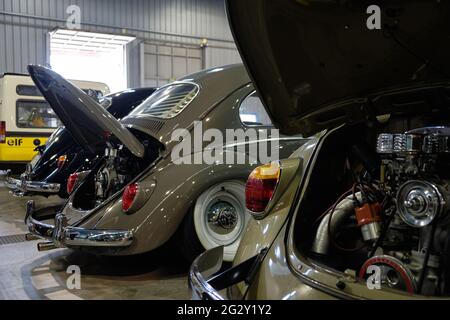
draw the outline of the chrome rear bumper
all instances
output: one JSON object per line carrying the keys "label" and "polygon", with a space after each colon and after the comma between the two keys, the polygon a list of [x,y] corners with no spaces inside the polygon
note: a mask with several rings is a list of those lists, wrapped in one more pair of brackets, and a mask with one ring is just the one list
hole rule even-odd
{"label": "chrome rear bumper", "polygon": [[68,226],[66,217],[62,214],[54,214],[55,226],[41,221],[46,220],[52,217],[46,216],[37,217],[34,203],[32,200],[27,203],[27,211],[25,221],[29,231],[33,235],[39,238],[49,241],[54,244],[54,248],[71,247],[91,247],[114,248],[124,248],[130,246],[133,241],[133,232],[126,230],[107,230],[87,229]]}
{"label": "chrome rear bumper", "polygon": [[27,179],[26,175],[22,175],[20,179],[17,179],[10,177],[10,173],[8,172],[5,179],[5,185],[13,192],[17,195],[24,195],[28,193],[40,193],[57,194],[60,190],[60,184],[56,183],[49,183],[37,181],[32,181]]}

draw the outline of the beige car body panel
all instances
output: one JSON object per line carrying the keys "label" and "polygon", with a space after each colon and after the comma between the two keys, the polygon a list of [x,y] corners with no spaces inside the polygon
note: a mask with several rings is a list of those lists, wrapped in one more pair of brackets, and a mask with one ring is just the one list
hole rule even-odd
{"label": "beige car body panel", "polygon": [[[447,52],[450,47],[442,39],[446,37],[448,16],[448,5],[427,1],[420,1],[396,3],[399,15],[385,15],[383,24],[387,26],[396,25],[391,37],[384,37],[382,33],[367,33],[366,24],[361,22],[361,17],[366,8],[365,3],[354,2],[352,6],[338,1],[283,1],[257,0],[250,1],[225,0],[231,30],[244,62],[259,91],[264,93],[264,105],[285,134],[302,133],[306,135],[326,130],[307,144],[312,150],[305,150],[305,144],[295,156],[303,161],[299,179],[294,179],[273,206],[269,214],[262,220],[251,222],[248,228],[249,235],[244,236],[234,262],[235,270],[248,270],[244,262],[253,259],[259,263],[256,274],[250,281],[249,288],[241,284],[232,286],[228,291],[229,298],[265,299],[436,299],[384,288],[380,290],[370,290],[364,282],[357,279],[353,272],[342,273],[317,263],[297,250],[294,240],[294,227],[304,208],[305,192],[312,174],[312,169],[325,139],[343,124],[353,124],[365,122],[378,112],[390,113],[393,108],[400,108],[400,99],[391,98],[377,104],[378,95],[409,85],[421,87],[442,79],[443,70],[448,70],[448,60],[444,53],[438,56],[427,49],[436,47],[440,53]],[[196,293],[205,293],[209,298],[209,280],[218,278],[206,274],[202,277],[201,267],[194,264],[190,274],[199,284]],[[416,72],[417,58],[410,52],[421,52],[430,58],[425,66],[438,65],[437,72],[426,71]],[[408,35],[408,50],[399,44],[395,36],[400,29],[402,35]],[[296,50],[292,50],[291,39],[296,39]],[[408,99],[409,104],[403,104],[405,109],[414,109]],[[261,252],[264,247],[268,249],[263,258]],[[299,174],[285,171],[284,175]],[[202,256],[206,262],[207,253]],[[256,270],[251,269],[249,276]]]}
{"label": "beige car body panel", "polygon": [[[331,270],[317,264],[311,259],[302,255],[296,248],[293,242],[294,221],[301,212],[300,207],[305,189],[311,177],[311,171],[307,168],[313,166],[324,140],[330,134],[339,129],[323,132],[304,145],[287,161],[291,162],[297,157],[305,163],[310,163],[297,171],[289,170],[284,171],[283,178],[291,181],[275,204],[271,204],[273,208],[264,220],[250,222],[247,232],[243,238],[233,264],[236,265],[256,255],[265,247],[269,249],[255,277],[249,287],[241,283],[232,288],[230,298],[263,299],[291,299],[295,300],[302,299],[310,300],[319,299],[374,299],[378,300],[425,299],[436,299],[436,297],[427,297],[419,295],[412,295],[399,291],[386,288],[379,290],[374,289],[370,290],[365,283],[359,280],[353,275]],[[295,209],[291,209],[296,193],[300,190],[301,194]],[[337,282],[344,283],[344,288],[338,289]],[[273,220],[278,220],[279,224],[274,224]],[[262,232],[267,228],[270,232]],[[287,160],[281,160],[282,164]],[[289,175],[295,175],[294,179]]]}

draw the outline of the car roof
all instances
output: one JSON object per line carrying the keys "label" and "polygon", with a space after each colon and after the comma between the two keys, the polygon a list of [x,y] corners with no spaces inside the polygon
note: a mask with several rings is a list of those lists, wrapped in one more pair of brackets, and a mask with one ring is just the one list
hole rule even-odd
{"label": "car roof", "polygon": [[6,76],[20,76],[29,77],[29,75],[27,74],[21,73],[17,73],[7,72],[5,73],[0,73],[0,78],[4,78]]}

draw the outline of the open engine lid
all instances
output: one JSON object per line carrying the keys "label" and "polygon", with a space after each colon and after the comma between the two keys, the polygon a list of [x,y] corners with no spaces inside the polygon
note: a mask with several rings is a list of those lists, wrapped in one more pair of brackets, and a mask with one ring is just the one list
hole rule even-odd
{"label": "open engine lid", "polygon": [[[450,1],[413,0],[409,1],[372,1],[358,0],[340,1],[290,0],[226,0],[227,13],[233,35],[245,64],[270,115],[282,133],[309,135],[333,126],[367,116],[367,109],[360,106],[370,104],[371,94],[394,88],[403,88],[441,80],[448,81],[450,72]],[[381,9],[377,16],[377,7],[368,8],[375,3]],[[379,21],[381,29],[376,29]]]}
{"label": "open engine lid", "polygon": [[106,143],[112,134],[119,139],[136,157],[143,157],[145,149],[135,136],[116,119],[104,108],[85,93],[74,85],[55,72],[42,66],[34,65],[29,65],[28,70],[34,82],[59,118],[72,135],[75,141],[83,148],[91,152],[95,152],[95,146],[101,143]]}

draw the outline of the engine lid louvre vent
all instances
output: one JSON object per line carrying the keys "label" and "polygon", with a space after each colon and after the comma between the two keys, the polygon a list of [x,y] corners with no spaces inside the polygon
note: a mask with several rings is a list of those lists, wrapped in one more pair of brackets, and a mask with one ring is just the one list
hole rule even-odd
{"label": "engine lid louvre vent", "polygon": [[179,83],[173,83],[159,89],[130,114],[129,117],[136,117],[134,116],[143,117],[152,117],[162,119],[170,119],[175,117],[188,107],[188,106],[197,96],[199,92],[199,86],[196,84],[188,82],[181,82]]}

